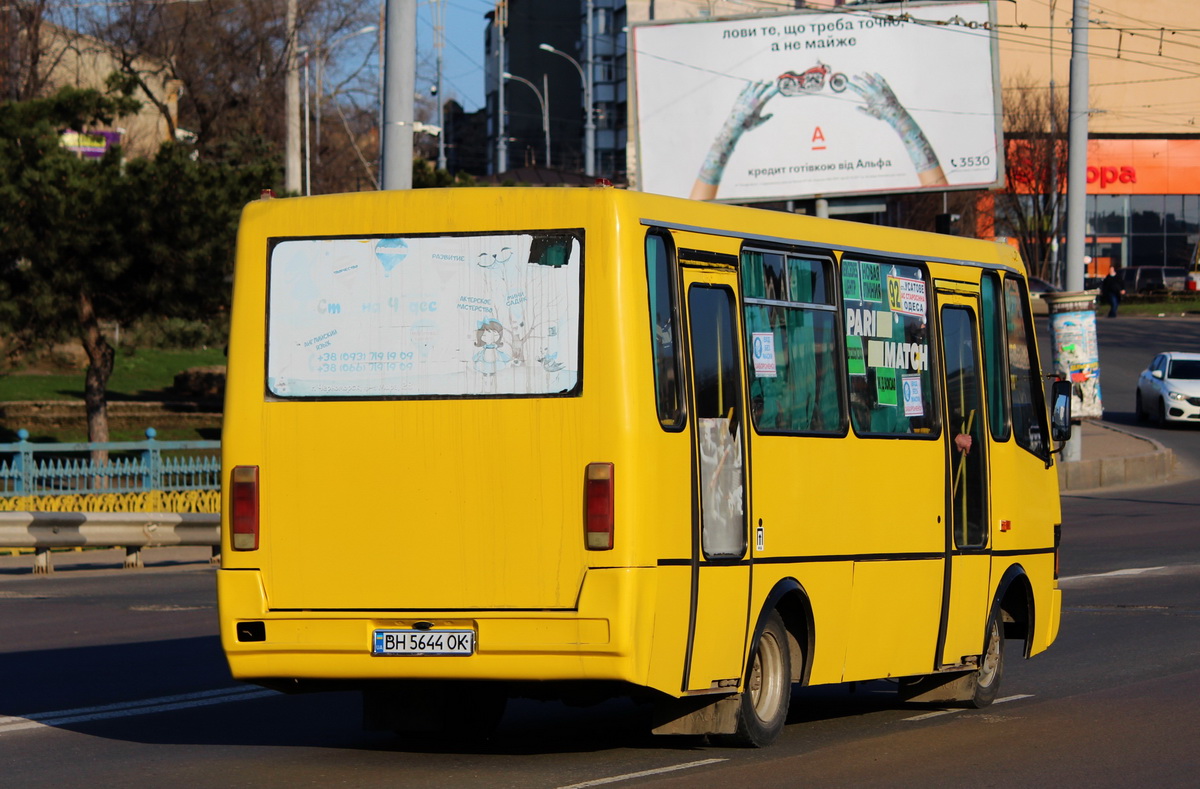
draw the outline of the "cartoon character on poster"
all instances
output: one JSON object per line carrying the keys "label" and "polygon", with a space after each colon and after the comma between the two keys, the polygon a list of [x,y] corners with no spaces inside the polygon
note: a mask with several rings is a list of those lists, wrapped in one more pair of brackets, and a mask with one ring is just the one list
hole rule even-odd
{"label": "cartoon character on poster", "polygon": [[481,349],[473,355],[472,361],[473,367],[479,372],[486,376],[493,376],[500,370],[504,369],[512,360],[508,354],[502,350],[504,328],[498,321],[489,319],[479,322],[476,331],[475,345]]}

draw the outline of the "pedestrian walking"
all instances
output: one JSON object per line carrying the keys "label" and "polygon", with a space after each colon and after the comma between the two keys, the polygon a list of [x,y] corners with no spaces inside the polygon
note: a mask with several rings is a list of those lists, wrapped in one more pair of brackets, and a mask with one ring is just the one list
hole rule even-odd
{"label": "pedestrian walking", "polygon": [[1109,304],[1108,318],[1116,318],[1120,301],[1125,292],[1124,285],[1118,267],[1112,266],[1100,285],[1100,297]]}

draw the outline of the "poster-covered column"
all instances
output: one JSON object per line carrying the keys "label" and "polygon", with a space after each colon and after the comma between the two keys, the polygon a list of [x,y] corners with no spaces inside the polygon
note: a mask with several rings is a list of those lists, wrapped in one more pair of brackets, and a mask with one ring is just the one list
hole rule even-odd
{"label": "poster-covered column", "polygon": [[[1100,380],[1100,369],[1095,318],[1095,293],[1066,292],[1042,295],[1049,305],[1054,370],[1061,379],[1072,381],[1072,414],[1074,418],[1101,418],[1103,414]],[[1067,443],[1064,450],[1064,460],[1077,462],[1081,457],[1081,437],[1078,430],[1073,430],[1072,440]]]}

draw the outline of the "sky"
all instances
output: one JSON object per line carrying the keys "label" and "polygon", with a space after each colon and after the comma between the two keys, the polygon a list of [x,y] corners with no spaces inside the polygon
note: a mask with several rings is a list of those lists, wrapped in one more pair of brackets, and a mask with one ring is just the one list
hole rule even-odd
{"label": "sky", "polygon": [[[443,89],[446,99],[456,99],[468,113],[484,106],[484,32],[486,28],[485,14],[495,7],[494,0],[442,0],[444,7]],[[435,65],[433,6],[434,0],[420,0],[417,11],[418,15],[417,35],[418,43],[418,78],[422,84],[433,80],[436,72]]]}

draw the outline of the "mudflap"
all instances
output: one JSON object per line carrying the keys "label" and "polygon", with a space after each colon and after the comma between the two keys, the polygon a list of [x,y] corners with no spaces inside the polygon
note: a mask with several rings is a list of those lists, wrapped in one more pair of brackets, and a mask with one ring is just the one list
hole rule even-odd
{"label": "mudflap", "polygon": [[973,682],[975,671],[951,672],[910,678],[900,681],[899,690],[901,699],[908,702],[945,704],[966,701],[973,697],[975,686]]}
{"label": "mudflap", "polygon": [[653,734],[658,735],[687,735],[732,734],[737,731],[740,702],[740,693],[717,697],[705,696],[660,699],[655,705]]}

